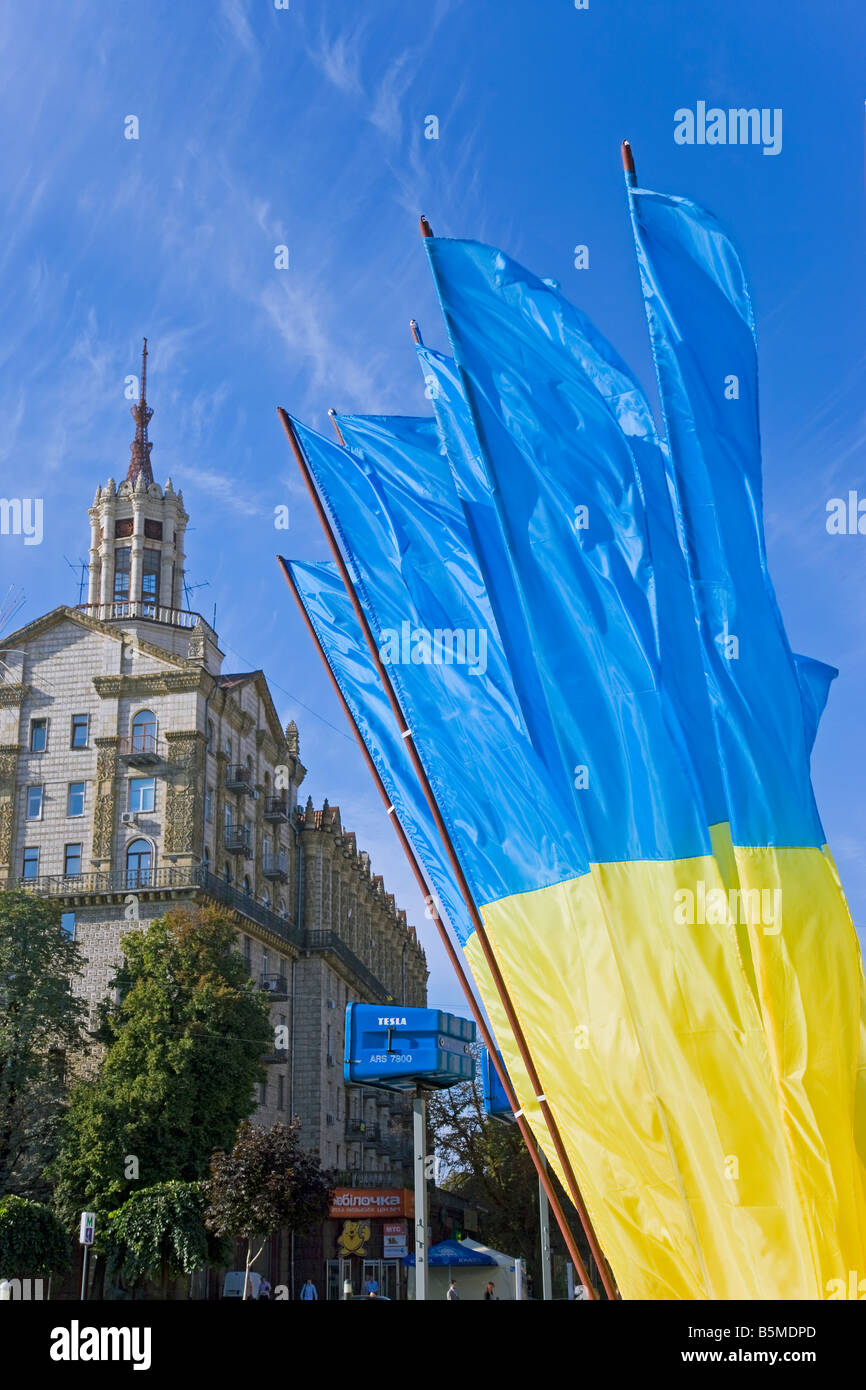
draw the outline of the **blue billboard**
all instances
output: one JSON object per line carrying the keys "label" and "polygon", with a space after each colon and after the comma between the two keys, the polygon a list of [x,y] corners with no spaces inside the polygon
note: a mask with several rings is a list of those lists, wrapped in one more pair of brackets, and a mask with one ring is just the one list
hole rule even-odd
{"label": "blue billboard", "polygon": [[475,1060],[471,1050],[477,1033],[474,1022],[434,1009],[349,1003],[346,1010],[345,1031],[344,1076],[347,1082],[400,1090],[412,1090],[419,1084],[435,1088],[449,1087],[475,1077]]}

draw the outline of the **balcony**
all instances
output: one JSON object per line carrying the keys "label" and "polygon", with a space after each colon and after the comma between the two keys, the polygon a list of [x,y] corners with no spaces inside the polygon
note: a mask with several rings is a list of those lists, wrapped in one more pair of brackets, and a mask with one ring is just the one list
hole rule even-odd
{"label": "balcony", "polygon": [[147,600],[139,601],[117,600],[103,604],[78,604],[76,610],[100,621],[114,621],[120,619],[143,620],[184,629],[192,629],[200,625],[208,635],[215,639],[215,635],[210,625],[197,612],[168,608]]}
{"label": "balcony", "polygon": [[345,1126],[345,1137],[347,1141],[374,1144],[379,1148],[379,1127],[374,1123],[370,1123],[354,1118],[347,1118]]}
{"label": "balcony", "polygon": [[136,731],[131,738],[122,739],[119,748],[119,755],[120,759],[130,765],[139,766],[151,766],[164,760],[164,756],[156,735],[140,731]]}
{"label": "balcony", "polygon": [[263,814],[264,819],[273,822],[288,821],[289,817],[289,811],[287,799],[283,797],[268,796],[265,800]]}
{"label": "balcony", "polygon": [[263,1055],[262,1060],[265,1064],[285,1064],[288,1060],[288,1049],[275,1049],[270,1052]]}
{"label": "balcony", "polygon": [[282,882],[288,882],[287,856],[285,852],[267,854],[263,859],[262,872],[265,878]]}
{"label": "balcony", "polygon": [[305,933],[307,949],[313,951],[331,952],[336,958],[349,968],[370,994],[374,1002],[389,1002],[393,997],[385,986],[348,946],[336,932],[331,931],[309,930]]}
{"label": "balcony", "polygon": [[244,764],[231,764],[226,767],[225,786],[229,790],[253,797],[255,794],[252,771]]}
{"label": "balcony", "polygon": [[116,904],[121,915],[126,894],[134,891],[147,900],[187,901],[192,902],[203,898],[221,903],[295,948],[302,949],[306,944],[305,933],[286,917],[281,916],[226,880],[213,874],[202,865],[162,867],[135,871],[89,872],[72,876],[46,875],[28,879],[17,878],[8,885],[23,888],[39,896],[53,898],[66,905],[75,906],[95,901],[102,905]]}
{"label": "balcony", "polygon": [[279,974],[263,974],[261,977],[261,989],[275,999],[280,1000],[285,1000],[288,996],[288,986],[286,977]]}
{"label": "balcony", "polygon": [[246,858],[252,857],[251,838],[250,831],[247,827],[240,825],[226,825],[225,830],[225,849],[232,853],[242,854]]}

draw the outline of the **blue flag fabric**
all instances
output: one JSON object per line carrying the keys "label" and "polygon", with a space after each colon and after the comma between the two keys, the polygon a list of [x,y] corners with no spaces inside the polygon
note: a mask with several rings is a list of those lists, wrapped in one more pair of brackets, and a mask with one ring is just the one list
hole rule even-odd
{"label": "blue flag fabric", "polygon": [[737,250],[711,214],[684,199],[634,188],[631,205],[643,290],[670,452],[671,477],[680,513],[701,637],[705,669],[735,843],[746,845],[822,845],[824,838],[811,787],[800,681],[780,616],[767,565],[764,540],[755,323],[748,287]]}
{"label": "blue flag fabric", "polygon": [[469,937],[472,927],[441,842],[371,656],[337,567],[333,562],[294,562],[289,566],[299,594],[332,671],[394,807],[400,823],[415,852],[448,923],[461,944]]}
{"label": "blue flag fabric", "polygon": [[[437,446],[414,456],[413,496],[401,503],[402,487],[388,487],[387,458],[376,472],[367,454],[362,458],[293,420],[298,439],[338,537],[356,589],[477,903],[533,889],[542,881],[560,882],[586,869],[585,845],[522,729],[522,720],[508,677],[495,684],[505,665],[489,625],[489,605],[478,602],[477,571],[464,574],[464,546],[442,523],[436,502],[444,461]],[[453,615],[462,614],[465,659],[449,661],[445,633],[460,628]],[[440,589],[432,616],[424,607],[430,598],[426,577],[434,560],[440,565]],[[466,661],[471,637],[476,656],[482,652],[482,633],[487,661]],[[436,477],[427,484],[421,471],[424,457]],[[409,428],[416,445],[419,431]]]}
{"label": "blue flag fabric", "polygon": [[[556,738],[563,783],[567,777],[592,861],[667,859],[701,855],[710,845],[699,775],[667,685],[661,682],[654,569],[643,488],[633,446],[657,450],[645,405],[591,324],[554,289],[494,248],[472,242],[426,239],[426,246],[489,482],[489,494],[530,641],[509,650],[518,695],[530,707],[537,671]],[[498,588],[498,571],[485,572],[492,597]]]}

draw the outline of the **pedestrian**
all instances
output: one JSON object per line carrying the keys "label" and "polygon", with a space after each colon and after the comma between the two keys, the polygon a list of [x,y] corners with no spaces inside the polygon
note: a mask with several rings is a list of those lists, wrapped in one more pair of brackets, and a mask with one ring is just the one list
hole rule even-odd
{"label": "pedestrian", "polygon": [[495,1286],[493,1281],[488,1281],[485,1287],[484,1298],[487,1301],[491,1300],[498,1301],[497,1295],[495,1293]]}
{"label": "pedestrian", "polygon": [[269,1281],[265,1278],[263,1278],[260,1283],[258,1296],[258,1300],[264,1300],[269,1301],[271,1298],[272,1287]]}
{"label": "pedestrian", "polygon": [[343,1284],[343,1300],[350,1300],[353,1296],[353,1288],[351,1278],[347,1275]]}
{"label": "pedestrian", "polygon": [[446,1301],[459,1301],[460,1297],[453,1277],[450,1282],[446,1295]]}
{"label": "pedestrian", "polygon": [[365,1283],[364,1289],[368,1296],[375,1297],[378,1293],[379,1286],[377,1280],[371,1276]]}
{"label": "pedestrian", "polygon": [[302,1301],[310,1301],[318,1299],[317,1289],[312,1279],[308,1278],[302,1287],[300,1297]]}

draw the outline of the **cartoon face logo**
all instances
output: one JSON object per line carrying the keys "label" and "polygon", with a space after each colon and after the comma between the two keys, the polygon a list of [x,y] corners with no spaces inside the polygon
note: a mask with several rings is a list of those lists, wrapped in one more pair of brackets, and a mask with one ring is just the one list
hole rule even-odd
{"label": "cartoon face logo", "polygon": [[337,1241],[339,1252],[345,1255],[364,1255],[371,1233],[370,1222],[364,1221],[346,1220]]}

